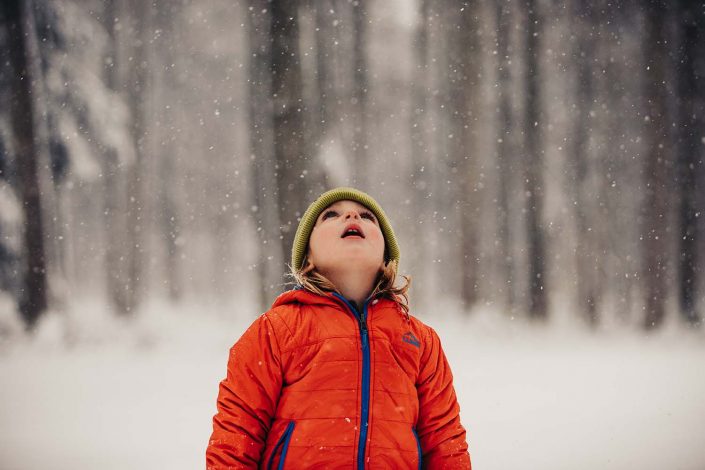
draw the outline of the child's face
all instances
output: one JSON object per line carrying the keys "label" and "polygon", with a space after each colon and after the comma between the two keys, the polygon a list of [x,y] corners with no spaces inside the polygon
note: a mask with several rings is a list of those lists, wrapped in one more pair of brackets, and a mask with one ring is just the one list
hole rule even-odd
{"label": "child's face", "polygon": [[[332,204],[322,211],[315,224],[309,240],[308,259],[322,275],[339,270],[347,270],[353,267],[369,272],[377,273],[383,266],[384,260],[385,241],[377,219],[373,213],[363,205],[353,201],[343,200]],[[360,235],[344,235],[351,227],[359,229]]]}

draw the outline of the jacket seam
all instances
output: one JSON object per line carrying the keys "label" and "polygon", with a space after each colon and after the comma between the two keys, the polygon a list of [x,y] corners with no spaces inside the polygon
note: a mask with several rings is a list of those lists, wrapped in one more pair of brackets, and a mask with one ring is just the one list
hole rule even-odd
{"label": "jacket seam", "polygon": [[[346,417],[340,416],[309,417],[302,418],[300,417],[290,417],[278,416],[274,419],[289,420],[295,420],[299,422],[310,420],[329,420],[333,419],[340,420],[345,420]],[[389,422],[393,423],[406,424],[412,425],[416,423],[410,420],[397,420],[381,418],[376,417],[376,421]]]}
{"label": "jacket seam", "polygon": [[278,336],[276,330],[272,321],[266,314],[265,316],[265,321],[268,322],[268,326],[271,331],[277,351],[277,359],[279,364],[279,368],[283,377],[282,356],[282,352]]}
{"label": "jacket seam", "polygon": [[[290,337],[294,338],[294,334],[289,326],[284,320],[282,316],[276,310],[276,308],[265,313],[265,316],[273,327],[273,321],[275,317],[279,319],[289,333]],[[283,351],[280,349],[282,353]],[[274,328],[273,329],[274,332]]]}
{"label": "jacket seam", "polygon": [[287,393],[308,393],[312,392],[329,391],[349,391],[351,387],[343,387],[339,388],[335,388],[319,389],[315,389],[293,390],[288,390]]}
{"label": "jacket seam", "polygon": [[318,344],[326,341],[332,339],[342,339],[340,338],[348,339],[352,339],[357,340],[359,337],[359,335],[335,335],[318,340],[309,342],[304,344],[297,345],[282,351],[282,353],[288,353],[296,350],[302,348]]}
{"label": "jacket seam", "polygon": [[372,390],[376,392],[392,394],[401,395],[413,396],[417,396],[417,394],[415,393],[399,392],[391,391],[379,388],[373,388]]}
{"label": "jacket seam", "polygon": [[391,447],[376,445],[371,445],[376,449],[385,449],[392,450],[400,452],[406,452],[416,454],[418,453],[418,451],[415,447],[413,450],[408,450],[403,448],[397,447]]}

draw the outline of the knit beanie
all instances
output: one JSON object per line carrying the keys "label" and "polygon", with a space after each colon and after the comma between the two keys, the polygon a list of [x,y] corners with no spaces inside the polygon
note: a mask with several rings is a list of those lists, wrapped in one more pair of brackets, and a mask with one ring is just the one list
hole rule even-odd
{"label": "knit beanie", "polygon": [[306,254],[310,236],[318,217],[323,210],[335,202],[342,200],[349,200],[357,202],[363,205],[373,212],[377,219],[385,241],[385,261],[399,261],[400,254],[398,245],[392,228],[385,213],[379,204],[369,195],[356,189],[347,187],[339,187],[323,193],[309,206],[300,220],[295,236],[292,249],[292,266],[295,271],[299,271],[302,267],[303,260]]}

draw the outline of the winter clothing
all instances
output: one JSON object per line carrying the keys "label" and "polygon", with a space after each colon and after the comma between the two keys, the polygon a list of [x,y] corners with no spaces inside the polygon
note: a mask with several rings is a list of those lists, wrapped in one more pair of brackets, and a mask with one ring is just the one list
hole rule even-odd
{"label": "winter clothing", "polygon": [[213,431],[206,453],[208,470],[239,468],[331,468],[471,469],[465,430],[460,423],[459,408],[452,382],[452,375],[436,333],[417,319],[405,316],[397,303],[385,298],[367,299],[361,312],[336,292],[323,296],[299,288],[280,294],[270,310],[257,319],[231,349],[226,378],[220,384],[218,411],[213,420]]}
{"label": "winter clothing", "polygon": [[293,244],[291,266],[297,271],[301,269],[304,257],[306,253],[310,236],[317,219],[323,210],[335,202],[342,200],[352,200],[365,206],[373,212],[377,219],[385,240],[385,261],[395,260],[399,261],[400,254],[395,235],[386,215],[380,205],[368,194],[353,188],[339,187],[323,193],[310,205],[300,220]]}

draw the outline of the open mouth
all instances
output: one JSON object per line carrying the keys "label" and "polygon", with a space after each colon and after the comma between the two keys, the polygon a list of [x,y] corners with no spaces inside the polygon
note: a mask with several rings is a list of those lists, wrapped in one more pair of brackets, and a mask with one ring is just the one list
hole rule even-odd
{"label": "open mouth", "polygon": [[352,225],[347,228],[346,229],[341,236],[341,238],[355,237],[364,239],[365,238],[363,233],[361,229],[354,225]]}

